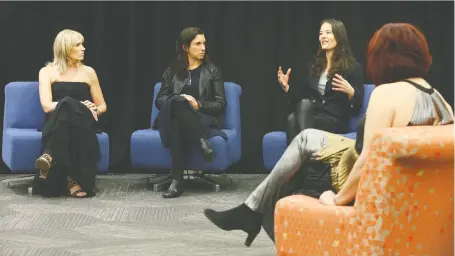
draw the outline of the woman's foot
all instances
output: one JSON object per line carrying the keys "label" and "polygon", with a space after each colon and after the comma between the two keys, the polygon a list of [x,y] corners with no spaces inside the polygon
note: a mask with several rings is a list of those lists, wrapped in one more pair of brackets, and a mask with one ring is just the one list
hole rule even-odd
{"label": "woman's foot", "polygon": [[180,197],[183,193],[183,186],[182,181],[174,179],[171,184],[169,188],[163,192],[163,198],[173,198]]}
{"label": "woman's foot", "polygon": [[204,138],[200,138],[200,140],[199,140],[202,153],[205,160],[209,162],[212,162],[214,157],[214,152],[212,148],[211,148],[208,140]]}
{"label": "woman's foot", "polygon": [[43,172],[48,172],[52,165],[52,158],[50,154],[44,153],[35,161],[35,167]]}
{"label": "woman's foot", "polygon": [[71,197],[80,198],[84,198],[88,196],[86,192],[82,190],[81,186],[74,181],[73,179],[68,177],[68,186],[69,192]]}
{"label": "woman's foot", "polygon": [[209,209],[205,209],[204,214],[211,222],[221,229],[228,231],[235,230],[242,230],[248,234],[247,238],[245,242],[245,246],[249,247],[261,229],[263,214],[254,211],[244,204],[242,204],[230,210],[219,212]]}

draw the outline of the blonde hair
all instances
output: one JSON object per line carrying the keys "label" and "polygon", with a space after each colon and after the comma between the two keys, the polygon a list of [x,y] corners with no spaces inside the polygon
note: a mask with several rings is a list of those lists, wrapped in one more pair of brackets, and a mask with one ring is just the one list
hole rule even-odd
{"label": "blonde hair", "polygon": [[[84,38],[81,33],[70,29],[64,29],[58,33],[54,41],[53,48],[54,57],[53,61],[46,64],[46,66],[51,66],[56,67],[62,73],[68,69],[69,54],[72,48],[78,44],[84,42]],[[76,65],[83,65],[80,61]]]}

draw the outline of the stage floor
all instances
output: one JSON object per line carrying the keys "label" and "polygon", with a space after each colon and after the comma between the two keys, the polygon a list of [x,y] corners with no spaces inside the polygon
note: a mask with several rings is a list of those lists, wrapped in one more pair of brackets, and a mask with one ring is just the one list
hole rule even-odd
{"label": "stage floor", "polygon": [[58,198],[48,199],[27,195],[27,181],[15,185],[8,189],[5,180],[19,175],[0,175],[0,256],[18,255],[73,256],[77,255],[90,256],[105,256],[109,255],[134,256],[212,255],[267,256],[277,255],[274,246],[263,229],[250,248],[244,247],[245,233],[238,231],[225,232],[212,225],[203,215],[203,209],[208,207],[220,210],[235,206],[242,202],[251,190],[264,179],[266,175],[229,175],[233,180],[233,185],[221,188],[220,192],[214,192],[211,187],[194,184],[178,199],[163,199],[160,193],[156,193],[146,186],[147,175],[139,174],[127,174],[123,175],[104,175],[97,178],[98,192],[96,197],[89,199]]}

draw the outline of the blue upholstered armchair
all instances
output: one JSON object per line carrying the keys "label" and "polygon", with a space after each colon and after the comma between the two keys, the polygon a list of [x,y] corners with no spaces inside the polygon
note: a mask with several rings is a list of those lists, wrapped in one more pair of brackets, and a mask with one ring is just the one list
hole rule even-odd
{"label": "blue upholstered armchair", "polygon": [[[216,190],[220,189],[218,184],[204,176],[205,172],[214,174],[226,172],[227,168],[239,161],[241,156],[241,130],[240,107],[240,98],[242,91],[240,86],[234,83],[224,82],[227,104],[224,119],[222,122],[222,129],[228,137],[227,141],[220,137],[214,137],[209,140],[212,148],[216,152],[216,156],[211,163],[204,160],[199,152],[195,150],[190,155],[187,169],[202,171],[198,176],[208,182],[215,186]],[[131,150],[130,155],[132,167],[135,168],[172,169],[170,150],[162,145],[159,130],[148,129],[135,131],[131,136],[130,147]],[[155,101],[162,83],[157,83],[154,89],[153,106],[151,114],[151,128],[159,112],[155,105]]]}
{"label": "blue upholstered armchair", "polygon": [[[33,173],[35,168],[34,165],[35,161],[40,155],[42,145],[41,140],[41,132],[36,129],[42,127],[44,120],[44,113],[40,103],[39,97],[38,82],[11,82],[5,86],[5,100],[3,130],[2,153],[2,159],[12,172],[17,173]],[[109,163],[109,139],[106,133],[97,134],[101,151],[101,158],[97,166],[100,172],[107,172]]]}
{"label": "blue upholstered armchair", "polygon": [[[285,132],[281,131],[275,131],[266,134],[263,138],[263,153],[264,167],[268,170],[272,170],[275,165],[282,155],[287,147],[287,136]],[[364,88],[364,95],[362,107],[360,111],[360,114],[352,118],[350,122],[350,133],[342,134],[346,137],[350,138],[355,139],[356,135],[357,125],[360,118],[365,114],[371,94],[374,88],[374,85],[368,84]]]}

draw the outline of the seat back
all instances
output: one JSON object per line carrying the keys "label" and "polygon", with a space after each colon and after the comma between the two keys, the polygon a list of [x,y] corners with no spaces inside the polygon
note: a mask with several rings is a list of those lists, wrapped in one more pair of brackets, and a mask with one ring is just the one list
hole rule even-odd
{"label": "seat back", "polygon": [[[240,134],[241,129],[240,106],[240,98],[242,90],[240,86],[234,83],[230,82],[225,82],[224,85],[227,103],[225,111],[221,121],[222,129],[233,129]],[[151,115],[151,125],[152,127],[158,115],[159,111],[155,104],[156,98],[161,87],[161,83],[159,82],[154,86],[153,105]]]}
{"label": "seat back", "polygon": [[9,128],[15,128],[34,129],[42,127],[44,119],[44,112],[40,103],[39,94],[39,83],[35,81],[29,82],[12,82],[7,84],[5,88],[5,94],[4,117],[3,125],[4,129]]}
{"label": "seat back", "polygon": [[350,132],[356,132],[357,130],[358,123],[360,118],[364,116],[367,110],[367,109],[371,94],[375,87],[373,84],[365,84],[364,87],[364,94],[362,106],[359,114],[351,118],[350,125]]}

